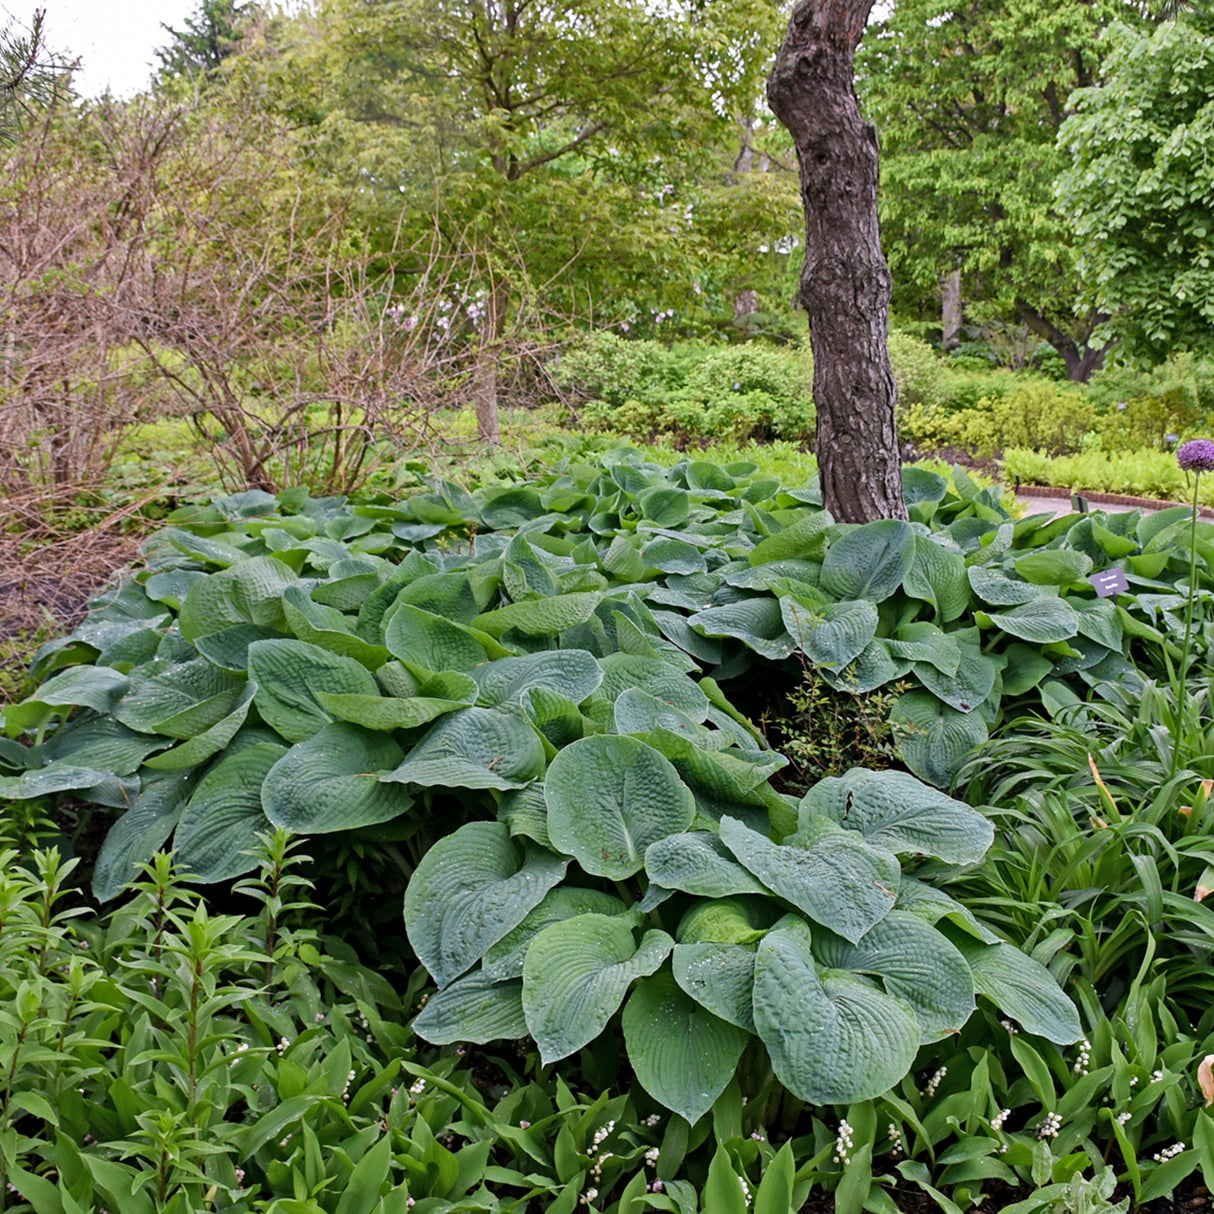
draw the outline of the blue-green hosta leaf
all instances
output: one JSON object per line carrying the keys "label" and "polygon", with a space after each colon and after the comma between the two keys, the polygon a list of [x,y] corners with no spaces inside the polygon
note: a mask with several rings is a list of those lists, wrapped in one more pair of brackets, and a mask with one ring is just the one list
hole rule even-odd
{"label": "blue-green hosta leaf", "polygon": [[1076,613],[1069,603],[1059,598],[1047,598],[1025,603],[1003,612],[991,613],[991,620],[1005,632],[1022,640],[1037,643],[1048,643],[1066,640],[1077,635],[1079,622]]}
{"label": "blue-green hosta leaf", "polygon": [[531,839],[542,846],[552,849],[547,830],[547,809],[542,785],[536,781],[522,788],[504,793],[497,807],[497,818],[508,826],[512,837],[523,837]]}
{"label": "blue-green hosta leaf", "polygon": [[228,715],[206,729],[171,749],[148,759],[147,766],[156,770],[177,770],[195,766],[223,750],[232,740],[245,722],[257,690],[257,684],[251,679],[244,683],[239,696]]}
{"label": "blue-green hosta leaf", "polygon": [[998,570],[983,566],[973,566],[968,569],[968,579],[976,594],[987,603],[1002,606],[1023,604],[1033,601],[1055,599],[1059,590],[1054,586],[1043,586],[1013,579]]}
{"label": "blue-green hosta leaf", "polygon": [[813,957],[811,930],[802,922],[790,921],[774,929],[759,942],[754,971],[753,1008],[757,1033],[766,1046],[777,1078],[794,1094],[812,1104],[840,1104],[875,1098],[896,1084],[910,1069],[921,1040],[914,1012],[906,1002],[849,973],[828,970],[820,973]]}
{"label": "blue-green hosta leaf", "polygon": [[641,869],[646,849],[660,838],[687,830],[695,815],[694,797],[669,761],[657,751],[632,736],[600,735],[580,739],[563,749],[551,763],[545,782],[549,836],[555,849],[576,858],[586,872],[620,881]]}
{"label": "blue-green hosta leaf", "polygon": [[54,764],[67,764],[118,777],[132,775],[151,755],[169,745],[169,739],[136,733],[110,717],[90,717],[61,724],[40,747],[20,748],[24,766],[31,770]]}
{"label": "blue-green hosta leaf", "polygon": [[526,918],[488,949],[481,964],[485,972],[494,982],[522,977],[526,953],[536,935],[547,926],[570,919],[578,915],[591,913],[611,916],[622,914],[628,909],[619,898],[605,892],[584,887],[562,886],[550,890],[539,904],[527,914]]}
{"label": "blue-green hosta leaf", "polygon": [[471,701],[417,696],[406,699],[359,694],[338,694],[319,692],[316,697],[320,706],[335,719],[363,726],[370,729],[390,732],[400,729],[412,729],[428,723],[441,716],[467,706]]}
{"label": "blue-green hosta leaf", "polygon": [[989,734],[987,725],[979,712],[960,712],[944,703],[929,691],[916,690],[899,697],[891,709],[890,722],[898,741],[898,754],[916,776],[939,787],[948,787],[967,754],[975,747],[987,741]]}
{"label": "blue-green hosta leaf", "polygon": [[1086,600],[1070,599],[1069,603],[1077,615],[1077,627],[1080,635],[1093,640],[1111,650],[1120,652],[1123,648],[1125,639],[1123,626],[1114,604],[1107,599]]}
{"label": "blue-green hosta leaf", "polygon": [[1044,1037],[1058,1044],[1069,1044],[1081,1039],[1082,1029],[1076,1008],[1047,969],[1009,944],[984,945],[974,941],[964,940],[957,945],[971,967],[977,992],[987,998],[1030,1033]]}
{"label": "blue-green hosta leaf", "polygon": [[1004,651],[1007,661],[1002,674],[1002,692],[1004,697],[1020,695],[1038,685],[1054,669],[1054,663],[1040,652],[1040,648],[1016,642],[1008,645]]}
{"label": "blue-green hosta leaf", "polygon": [[409,604],[403,604],[395,610],[385,628],[385,644],[394,656],[431,671],[466,671],[488,659],[490,655],[479,637],[469,627]]}
{"label": "blue-green hosta leaf", "polygon": [[1085,553],[1075,549],[1066,548],[1062,549],[1040,549],[1014,560],[1015,571],[1027,582],[1039,585],[1066,586],[1082,579],[1092,568],[1092,559]]}
{"label": "blue-green hosta leaf", "polygon": [[215,573],[191,587],[182,605],[178,620],[182,635],[191,642],[240,624],[262,625],[281,630],[285,628],[282,600],[283,590],[297,582],[297,577],[287,564],[272,556],[258,556]]}
{"label": "blue-green hosta leaf", "polygon": [[536,687],[523,692],[518,702],[519,709],[540,735],[545,746],[546,757],[551,760],[561,748],[591,733],[599,731],[599,726],[585,716],[572,700],[546,688]]}
{"label": "blue-green hosta leaf", "polygon": [[248,649],[249,675],[258,685],[254,701],[262,720],[289,741],[299,742],[311,737],[333,718],[318,704],[317,693],[324,692],[337,694],[378,695],[378,687],[372,674],[358,662],[304,642],[284,639],[256,641]]}
{"label": "blue-green hosta leaf", "polygon": [[907,595],[933,605],[940,623],[948,623],[961,617],[969,606],[971,593],[964,560],[957,552],[950,551],[927,536],[915,535],[915,559],[903,582],[903,589]]}
{"label": "blue-green hosta leaf", "polygon": [[650,881],[664,887],[700,896],[716,898],[747,893],[766,894],[767,890],[755,877],[738,863],[716,834],[704,831],[693,831],[668,836],[653,843],[645,852],[645,869]]}
{"label": "blue-green hosta leaf", "polygon": [[713,942],[677,943],[672,953],[672,973],[679,986],[693,999],[723,1020],[751,1033],[755,1032],[753,999],[755,948],[740,944]]}
{"label": "blue-green hosta leaf", "polygon": [[895,902],[901,868],[892,853],[869,844],[857,833],[841,829],[821,832],[808,846],[779,845],[735,819],[727,817],[721,820],[721,839],[738,860],[768,888],[813,919],[853,942],[888,914]]}
{"label": "blue-green hosta leaf", "polygon": [[660,536],[645,544],[640,553],[645,566],[669,574],[686,576],[707,571],[708,565],[704,554],[699,548],[688,541],[667,536]]}
{"label": "blue-green hosta leaf", "polygon": [[748,555],[747,559],[753,567],[784,560],[811,560],[821,553],[825,540],[824,531],[834,523],[833,517],[825,510],[802,510],[790,525],[760,541]]}
{"label": "blue-green hosta leaf", "polygon": [[444,717],[434,724],[409,753],[401,765],[381,777],[385,781],[437,787],[509,790],[519,788],[542,775],[546,761],[542,743],[534,728],[522,717],[506,711],[469,707]]}
{"label": "blue-green hosta leaf", "polygon": [[814,664],[842,669],[859,656],[875,637],[878,621],[876,605],[868,601],[849,601],[832,603],[819,607],[807,608],[788,596],[780,601],[783,620],[788,631],[802,651]]}
{"label": "blue-green hosta leaf", "polygon": [[853,695],[862,695],[903,677],[911,668],[911,662],[904,659],[895,659],[891,654],[889,643],[883,639],[877,638],[870,642],[859,655],[840,670],[830,666],[822,666],[822,674],[826,681],[837,690],[845,691]]}
{"label": "blue-green hosta leaf", "polygon": [[626,688],[636,687],[666,702],[695,721],[702,722],[707,714],[708,698],[698,685],[670,664],[661,659],[613,652],[598,662],[604,673],[603,683],[595,694],[614,702]]}
{"label": "blue-green hosta leaf", "polygon": [[[411,605],[460,624],[469,624],[484,606],[478,597],[466,570],[454,570],[447,572],[422,572],[397,589],[390,603],[386,603],[380,618],[385,627],[393,613],[403,605]],[[365,628],[369,625],[373,609],[359,610],[360,624]]]}
{"label": "blue-green hosta leaf", "polygon": [[476,681],[480,692],[476,703],[483,707],[493,707],[517,700],[525,691],[534,688],[543,688],[557,692],[576,703],[580,703],[595,691],[603,681],[603,672],[593,655],[586,651],[575,649],[561,649],[501,659],[472,668],[469,672]]}
{"label": "blue-green hosta leaf", "polygon": [[886,991],[904,999],[913,1008],[924,1044],[960,1030],[975,1008],[974,979],[964,957],[948,939],[916,915],[895,909],[853,945],[830,933],[814,933],[813,953],[824,967],[881,978]]}
{"label": "blue-green hosta leaf", "polygon": [[563,877],[570,861],[531,844],[520,844],[512,839],[504,822],[469,822],[432,846],[417,866],[406,890],[404,909],[407,934],[417,956],[442,989],[484,957],[486,950],[518,926]]}
{"label": "blue-green hosta leaf", "polygon": [[641,517],[663,527],[677,527],[689,519],[691,500],[690,495],[681,488],[661,486],[656,486],[639,492],[634,499],[634,507]]}
{"label": "blue-green hosta leaf", "polygon": [[617,534],[600,558],[603,569],[620,583],[636,583],[642,579],[645,569],[645,563],[640,554],[636,538]]}
{"label": "blue-green hosta leaf", "polygon": [[61,710],[75,706],[86,707],[100,713],[107,713],[113,704],[126,690],[129,684],[128,677],[109,667],[84,665],[70,667],[46,681],[36,693],[21,703],[5,709],[5,728],[9,737],[16,737],[25,732],[33,732]]}
{"label": "blue-green hosta leaf", "polygon": [[914,672],[924,686],[940,700],[960,712],[970,712],[979,706],[993,690],[998,667],[993,659],[982,653],[978,645],[961,643],[957,646],[960,660],[955,675],[946,675],[933,663],[919,662],[914,663]]}
{"label": "blue-green hosta leaf", "polygon": [[200,881],[207,883],[222,881],[252,870],[258,865],[253,852],[258,832],[270,830],[262,805],[262,786],[270,770],[287,752],[285,747],[271,743],[255,743],[223,758],[207,770],[182,812],[174,836],[175,860]]}
{"label": "blue-green hosta leaf", "polygon": [[761,896],[754,895],[702,898],[693,903],[683,916],[676,929],[676,939],[681,943],[706,943],[753,944],[784,915],[784,908],[766,892]]}
{"label": "blue-green hosta leaf", "polygon": [[984,814],[903,772],[853,768],[843,776],[821,779],[799,803],[798,812],[802,825],[815,816],[823,816],[862,834],[872,843],[898,855],[927,855],[955,864],[977,863],[993,842],[993,827]]}
{"label": "blue-green hosta leaf", "polygon": [[614,719],[616,731],[621,734],[646,734],[658,728],[695,739],[704,736],[707,732],[699,722],[678,710],[666,701],[639,688],[633,687],[624,690],[617,698],[614,705]]}
{"label": "blue-green hosta leaf", "polygon": [[282,632],[267,626],[247,624],[241,624],[197,639],[194,643],[197,652],[220,669],[232,674],[245,675],[248,667],[248,647],[258,640],[286,639]]}
{"label": "blue-green hosta leaf", "polygon": [[969,909],[938,888],[904,875],[900,886],[896,909],[916,915],[932,926],[942,919],[947,919],[986,944],[1000,943],[1000,938],[977,919]]}
{"label": "blue-green hosta leaf", "polygon": [[314,602],[301,587],[291,586],[284,591],[282,598],[285,622],[298,639],[350,658],[374,671],[392,656],[384,646],[369,644],[353,632],[354,620],[336,609]]}
{"label": "blue-green hosta leaf", "polygon": [[139,787],[139,781],[134,778],[121,778],[110,772],[59,761],[17,775],[0,777],[0,800],[27,800],[67,791],[78,792],[82,799],[113,807],[125,807],[130,805]]}
{"label": "blue-green hosta leaf", "polygon": [[598,592],[578,592],[512,603],[492,611],[483,613],[474,619],[473,625],[494,637],[499,637],[508,630],[513,629],[527,636],[554,636],[589,619],[603,596]]}
{"label": "blue-green hosta leaf", "polygon": [[900,627],[896,636],[886,641],[890,654],[895,657],[930,664],[946,676],[956,676],[961,660],[960,648],[955,638],[926,621],[917,621]]}
{"label": "blue-green hosta leaf", "polygon": [[148,862],[169,838],[197,780],[197,772],[191,770],[150,778],[144,782],[131,807],[110,828],[101,847],[94,870],[91,892],[100,901],[107,901],[115,897],[136,877],[139,864]]}
{"label": "blue-green hosta leaf", "polygon": [[295,744],[269,771],[262,787],[262,804],[269,821],[297,833],[331,833],[389,821],[408,810],[413,800],[401,789],[382,783],[377,777],[400,761],[402,752],[390,736],[342,722],[329,723],[308,740]]}
{"label": "blue-green hosta leaf", "polygon": [[762,656],[772,660],[779,660],[788,656],[795,647],[795,642],[786,630],[780,604],[774,597],[760,597],[747,599],[696,613],[688,621],[691,628],[705,636],[716,637],[732,637],[740,640]]}
{"label": "blue-green hosta leaf", "polygon": [[900,520],[883,519],[857,527],[843,535],[831,545],[823,561],[820,584],[822,589],[840,600],[862,600],[881,602],[897,590],[910,570],[916,555],[915,533],[909,523]]}
{"label": "blue-green hosta leaf", "polygon": [[522,1007],[522,981],[493,982],[483,971],[474,970],[444,989],[431,995],[422,1011],[412,1022],[412,1029],[427,1042],[438,1045],[466,1042],[481,1044],[496,1040],[516,1040],[527,1035],[527,1026]]}
{"label": "blue-green hosta leaf", "polygon": [[177,664],[139,684],[114,705],[112,713],[115,718],[132,729],[184,740],[210,729],[234,710],[244,691],[245,680],[222,671],[204,658]]}
{"label": "blue-green hosta leaf", "polygon": [[618,1008],[633,980],[655,973],[670,953],[674,942],[664,931],[647,931],[638,947],[634,939],[631,917],[584,914],[544,928],[532,941],[524,963],[523,1003],[528,1029],[539,1047],[544,1065],[568,1056],[597,1037]]}
{"label": "blue-green hosta leaf", "polygon": [[693,1125],[710,1109],[734,1075],[739,1060],[751,1034],[719,1018],[684,993],[670,973],[664,972],[640,980],[624,1007],[622,1025],[629,1058],[639,1082],[656,1101],[680,1115]]}

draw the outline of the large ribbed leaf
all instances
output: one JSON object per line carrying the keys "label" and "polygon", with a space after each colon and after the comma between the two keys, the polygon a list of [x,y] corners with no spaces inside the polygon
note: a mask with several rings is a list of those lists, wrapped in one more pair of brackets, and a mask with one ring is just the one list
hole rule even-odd
{"label": "large ribbed leaf", "polygon": [[903,659],[894,660],[887,641],[878,638],[871,641],[857,657],[840,670],[829,666],[822,667],[823,676],[833,687],[853,695],[863,695],[903,676],[909,671],[912,663]]}
{"label": "large ribbed leaf", "polygon": [[477,616],[473,622],[474,626],[495,637],[499,637],[507,630],[514,629],[528,636],[554,636],[589,619],[603,596],[597,592],[577,592],[517,602]]}
{"label": "large ribbed leaf", "polygon": [[223,750],[232,740],[245,722],[257,689],[256,681],[246,680],[230,712],[215,724],[171,749],[148,759],[147,764],[150,768],[160,770],[176,770],[197,765]]}
{"label": "large ribbed leaf", "polygon": [[603,672],[593,655],[584,650],[562,649],[501,659],[472,668],[470,672],[481,691],[476,702],[483,707],[492,707],[516,700],[526,691],[539,688],[557,692],[577,704],[595,691],[603,681]]}
{"label": "large ribbed leaf", "polygon": [[750,1034],[712,1014],[686,995],[668,972],[641,979],[623,1009],[622,1026],[629,1057],[638,1081],[653,1098],[693,1124],[710,1109],[733,1075]]}
{"label": "large ribbed leaf", "polygon": [[474,970],[444,989],[432,994],[423,1010],[412,1023],[413,1030],[426,1041],[439,1045],[461,1042],[483,1043],[501,1039],[515,1040],[528,1034],[522,1006],[522,981],[493,982],[483,971]]}
{"label": "large ribbed leaf", "polygon": [[895,909],[866,933],[856,945],[830,933],[814,933],[813,950],[822,966],[880,978],[887,992],[905,999],[914,1011],[924,1043],[959,1032],[975,1008],[974,979],[964,957],[948,939],[915,914]]}
{"label": "large ribbed leaf", "polygon": [[696,831],[670,835],[654,843],[646,850],[644,858],[646,874],[651,882],[660,886],[700,896],[717,898],[737,894],[751,893],[766,894],[767,890],[755,877],[738,863],[715,833]]}
{"label": "large ribbed leaf", "polygon": [[222,671],[210,662],[202,658],[177,664],[141,683],[115,704],[112,711],[115,718],[132,729],[179,739],[188,739],[208,730],[233,711],[245,687],[245,680]]}
{"label": "large ribbed leaf", "polygon": [[646,849],[660,838],[687,830],[695,816],[694,798],[667,758],[634,737],[599,735],[581,739],[564,748],[551,763],[545,782],[549,837],[557,850],[575,857],[585,871],[620,881],[641,869]]}
{"label": "large ribbed leaf", "polygon": [[354,620],[337,609],[314,602],[302,588],[293,585],[285,590],[282,597],[285,622],[298,639],[353,659],[373,671],[389,659],[389,652],[384,646],[369,644],[353,632]]}
{"label": "large ribbed leaf", "polygon": [[753,567],[780,560],[791,559],[806,559],[819,553],[823,545],[823,532],[834,523],[833,517],[825,510],[805,511],[789,526],[762,540],[748,555],[749,562]]}
{"label": "large ribbed leaf", "polygon": [[984,814],[903,772],[854,768],[843,776],[821,779],[801,801],[797,811],[802,822],[818,814],[861,833],[872,843],[899,855],[915,854],[933,856],[957,865],[980,861],[993,840],[993,827]]}
{"label": "large ribbed leaf", "polygon": [[674,978],[686,993],[718,1017],[748,1032],[754,1032],[753,997],[754,967],[756,954],[754,946],[715,942],[677,943],[672,953],[672,969]]}
{"label": "large ribbed leaf", "polygon": [[954,637],[925,621],[917,621],[901,627],[895,637],[885,641],[892,656],[912,661],[928,663],[948,677],[957,673],[961,660],[960,647]]}
{"label": "large ribbed leaf", "polygon": [[402,604],[395,609],[385,629],[385,644],[394,656],[431,671],[455,670],[466,671],[487,659],[490,655],[480,638],[466,626],[410,604]]}
{"label": "large ribbed leaf", "polygon": [[836,829],[821,831],[809,846],[778,845],[735,819],[727,817],[721,820],[721,839],[740,862],[768,888],[804,912],[810,918],[854,942],[889,912],[895,901],[900,872],[896,859],[887,851],[871,846],[855,831]]}
{"label": "large ribbed leaf", "polygon": [[732,637],[740,640],[760,655],[772,660],[779,660],[788,656],[795,647],[795,642],[786,629],[779,602],[772,597],[757,597],[698,612],[688,619],[689,626],[700,634],[711,637]]}
{"label": "large ribbed leaf", "polygon": [[964,939],[957,945],[971,967],[977,992],[987,998],[1029,1032],[1060,1044],[1069,1044],[1081,1039],[1082,1029],[1076,1008],[1046,968],[1011,945],[1003,943],[988,945]]}
{"label": "large ribbed leaf", "polygon": [[270,821],[298,833],[331,833],[389,821],[408,810],[413,800],[400,788],[382,782],[376,777],[400,761],[402,752],[390,736],[343,722],[334,722],[319,730],[313,737],[292,747],[267,774],[262,791],[262,805]]}
{"label": "large ribbed leaf", "polygon": [[319,706],[316,696],[319,692],[346,694],[378,695],[378,688],[372,674],[358,662],[301,641],[283,639],[257,641],[250,645],[248,651],[249,675],[258,685],[254,701],[262,720],[289,741],[300,742],[312,736],[333,718]]}
{"label": "large ribbed leaf", "polygon": [[17,753],[22,762],[32,773],[43,767],[66,764],[118,777],[132,775],[143,763],[154,764],[148,757],[170,744],[168,739],[132,731],[109,716],[89,716],[76,718],[59,726],[41,746],[19,747]]}
{"label": "large ribbed leaf", "polygon": [[1019,558],[1014,561],[1016,571],[1026,582],[1042,585],[1066,586],[1083,578],[1092,568],[1092,558],[1085,553],[1076,549],[1039,549]]}
{"label": "large ribbed leaf", "polygon": [[988,728],[980,713],[959,711],[944,703],[929,691],[916,690],[899,697],[891,710],[890,721],[899,740],[898,755],[916,776],[940,787],[948,787],[969,751],[988,739]]}
{"label": "large ribbed leaf", "polygon": [[1043,598],[1022,604],[1004,612],[993,613],[990,618],[1001,629],[1011,635],[1035,643],[1047,643],[1065,640],[1078,635],[1078,618],[1070,604],[1059,598]]}
{"label": "large ribbed leaf", "polygon": [[955,674],[950,675],[941,671],[937,665],[929,662],[915,662],[914,672],[924,686],[943,702],[960,712],[970,712],[985,700],[993,688],[997,669],[996,662],[984,654],[976,644],[957,644],[959,662]]}
{"label": "large ribbed leaf", "polygon": [[984,943],[993,944],[1001,942],[999,937],[977,919],[969,909],[938,888],[904,875],[900,886],[896,909],[914,914],[932,926],[945,918]]}
{"label": "large ribbed leaf", "polygon": [[655,972],[669,954],[674,942],[664,931],[647,931],[638,947],[633,936],[632,917],[585,914],[544,928],[531,943],[524,965],[523,1003],[528,1029],[539,1047],[544,1065],[568,1056],[597,1037],[617,1010],[631,982]]}
{"label": "large ribbed leaf", "polygon": [[982,566],[974,566],[968,569],[968,579],[977,595],[987,603],[1003,606],[1027,603],[1031,601],[1054,598],[1058,592],[1057,587],[1037,585],[1011,578],[1000,571]]}
{"label": "large ribbed leaf", "polygon": [[429,723],[439,717],[467,706],[469,701],[416,696],[406,699],[357,694],[337,694],[319,692],[316,698],[321,707],[335,718],[371,729],[390,732],[400,729],[412,729]]}
{"label": "large ribbed leaf", "polygon": [[878,620],[876,605],[868,601],[847,601],[827,604],[819,607],[807,608],[788,596],[781,601],[782,615],[786,628],[802,651],[815,664],[842,669],[859,656],[875,637]]}
{"label": "large ribbed leaf", "polygon": [[638,688],[627,688],[616,698],[614,706],[614,721],[616,732],[623,734],[648,734],[657,728],[696,739],[708,734],[700,723],[662,699]]}
{"label": "large ribbed leaf", "polygon": [[903,582],[903,589],[908,596],[928,602],[934,607],[941,622],[951,622],[963,614],[970,601],[970,589],[963,558],[958,554],[948,551],[927,536],[915,535],[915,558]]}
{"label": "large ribbed leaf", "polygon": [[831,545],[823,561],[820,583],[822,589],[840,600],[863,600],[882,602],[897,590],[910,570],[916,554],[915,533],[908,522],[892,519],[883,519],[851,529]]}
{"label": "large ribbed leaf", "polygon": [[520,716],[504,711],[472,707],[462,709],[441,719],[429,730],[397,768],[383,776],[382,780],[436,787],[510,790],[518,788],[544,774],[545,756],[539,736],[529,723]]}
{"label": "large ribbed leaf", "polygon": [[512,839],[505,823],[480,821],[468,823],[433,845],[419,863],[410,880],[404,902],[405,924],[411,946],[442,989],[483,957],[489,948],[522,922],[564,875],[570,861],[529,843],[521,844]]}
{"label": "large ribbed leaf", "polygon": [[252,870],[258,864],[252,853],[259,832],[271,829],[262,807],[262,785],[269,771],[286,754],[286,748],[278,744],[262,742],[241,748],[209,768],[181,814],[174,837],[175,860],[181,867],[202,882],[219,882]]}
{"label": "large ribbed leaf", "polygon": [[283,590],[297,582],[296,576],[286,563],[271,556],[260,556],[245,560],[213,574],[191,586],[182,605],[178,621],[182,636],[191,641],[223,631],[231,626],[245,624],[266,626],[282,630],[285,626],[282,602]]}
{"label": "large ribbed leaf", "polygon": [[851,974],[838,971],[820,972],[813,955],[810,929],[804,923],[787,920],[760,941],[754,967],[753,1010],[756,1029],[767,1048],[776,1076],[793,1093],[811,1104],[844,1104],[876,1097],[897,1083],[911,1067],[920,1042],[919,1028],[910,1005]]}
{"label": "large ribbed leaf", "polygon": [[625,689],[635,687],[661,699],[696,721],[703,721],[707,713],[708,699],[696,683],[663,659],[623,653],[611,653],[599,661],[605,677],[596,694],[614,702]]}
{"label": "large ribbed leaf", "polygon": [[4,722],[7,735],[11,738],[40,729],[58,710],[75,706],[88,707],[99,713],[108,712],[111,706],[127,689],[129,682],[125,675],[109,667],[84,665],[71,667],[47,680],[36,693],[21,703],[4,709]]}

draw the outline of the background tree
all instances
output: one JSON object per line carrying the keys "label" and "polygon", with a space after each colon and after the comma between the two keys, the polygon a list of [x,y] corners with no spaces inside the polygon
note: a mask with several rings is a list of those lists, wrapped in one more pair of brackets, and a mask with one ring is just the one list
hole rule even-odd
{"label": "background tree", "polygon": [[1100,83],[1074,95],[1075,114],[1062,127],[1060,142],[1072,162],[1058,181],[1059,206],[1074,228],[1092,306],[1109,317],[1107,331],[1122,338],[1130,354],[1156,363],[1177,349],[1210,352],[1214,347],[1214,16],[1198,8],[1149,32],[1130,25],[1118,25],[1108,32],[1109,53]]}
{"label": "background tree", "polygon": [[813,393],[817,411],[816,446],[825,506],[839,521],[859,523],[877,518],[906,518],[895,419],[896,388],[888,358],[887,335],[891,282],[881,245],[877,209],[878,150],[876,133],[861,117],[854,89],[854,58],[873,0],[801,0],[794,9],[768,82],[769,105],[793,136],[797,153],[806,226],[806,249],[798,298],[808,313],[814,361]]}
{"label": "background tree", "polygon": [[195,13],[186,19],[184,29],[178,30],[163,22],[160,26],[173,38],[169,44],[155,52],[160,64],[160,77],[201,77],[213,73],[238,50],[255,10],[253,3],[237,0],[202,0]]}
{"label": "background tree", "polygon": [[904,302],[938,298],[942,283],[958,273],[968,297],[988,299],[1003,318],[1020,322],[1062,355],[1069,379],[1085,381],[1101,362],[1108,345],[1094,335],[1104,317],[1084,290],[1075,233],[1053,201],[1053,182],[1067,164],[1067,154],[1055,144],[1071,91],[1095,83],[1103,55],[1101,32],[1117,19],[1142,27],[1138,6],[1119,0],[981,0],[959,7],[943,0],[900,0],[869,31],[857,57],[861,96],[882,140],[882,226],[885,248]]}
{"label": "background tree", "polygon": [[47,108],[61,95],[66,85],[69,65],[47,49],[44,33],[44,10],[36,9],[27,29],[12,19],[0,35],[0,142],[11,141],[18,134],[28,117],[37,110]]}

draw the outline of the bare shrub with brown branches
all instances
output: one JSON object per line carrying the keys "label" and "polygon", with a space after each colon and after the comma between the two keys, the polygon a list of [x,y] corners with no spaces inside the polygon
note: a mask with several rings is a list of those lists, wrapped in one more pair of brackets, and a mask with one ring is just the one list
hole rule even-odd
{"label": "bare shrub with brown branches", "polygon": [[10,495],[52,488],[59,493],[97,485],[136,424],[168,416],[187,418],[215,458],[226,487],[304,485],[322,492],[346,492],[366,478],[377,460],[397,456],[420,441],[433,408],[460,400],[468,345],[456,339],[450,311],[466,275],[467,255],[438,254],[439,242],[376,248],[353,220],[350,198],[314,199],[293,160],[285,133],[267,129],[266,119],[143,99],[56,111],[7,154],[0,179],[0,492]]}

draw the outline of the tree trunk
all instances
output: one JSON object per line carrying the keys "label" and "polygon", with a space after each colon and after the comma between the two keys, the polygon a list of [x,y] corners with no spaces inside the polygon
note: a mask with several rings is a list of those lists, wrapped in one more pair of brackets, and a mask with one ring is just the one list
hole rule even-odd
{"label": "tree trunk", "polygon": [[1087,320],[1085,338],[1077,340],[1061,330],[1025,301],[1019,298],[1015,304],[1017,314],[1028,329],[1051,345],[1063,358],[1069,381],[1079,383],[1086,383],[1092,374],[1102,366],[1106,355],[1113,343],[1110,341],[1099,347],[1086,344],[1098,323],[1102,323],[1109,318],[1102,314],[1093,313]]}
{"label": "tree trunk", "polygon": [[854,89],[854,55],[874,0],[799,0],[767,85],[768,104],[793,136],[797,151],[806,224],[806,251],[798,298],[808,314],[814,362],[814,395],[817,411],[817,453],[825,505],[838,521],[859,523],[879,518],[906,518],[895,417],[896,389],[888,358],[887,335],[891,279],[880,243],[877,206],[878,146],[875,131],[861,116]]}
{"label": "tree trunk", "polygon": [[943,278],[942,285],[942,351],[950,351],[960,344],[960,335],[963,319],[963,309],[960,267],[956,267]]}

